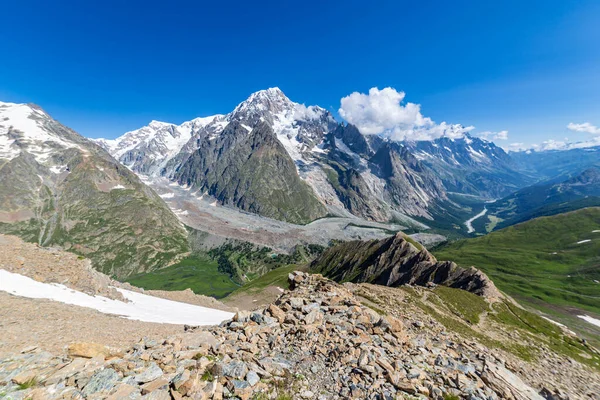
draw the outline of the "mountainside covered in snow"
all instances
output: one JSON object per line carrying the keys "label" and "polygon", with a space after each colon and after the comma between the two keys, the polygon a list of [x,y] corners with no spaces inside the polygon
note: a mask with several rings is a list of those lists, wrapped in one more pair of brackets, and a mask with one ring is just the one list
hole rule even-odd
{"label": "mountainside covered in snow", "polygon": [[43,246],[58,245],[88,257],[105,273],[122,277],[132,273],[155,269],[167,265],[188,250],[186,231],[159,196],[134,174],[120,164],[105,150],[56,121],[36,105],[0,103],[0,232],[12,233]]}

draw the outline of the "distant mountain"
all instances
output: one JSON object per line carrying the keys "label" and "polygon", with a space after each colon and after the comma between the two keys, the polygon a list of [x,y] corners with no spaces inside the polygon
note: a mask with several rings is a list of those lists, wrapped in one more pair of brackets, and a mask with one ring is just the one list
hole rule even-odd
{"label": "distant mountain", "polygon": [[258,122],[250,132],[242,122],[235,120],[228,124],[220,135],[212,140],[201,141],[198,149],[194,152],[178,168],[172,176],[178,183],[195,188],[214,197],[223,204],[232,205],[251,212],[296,223],[306,223],[326,215],[326,208],[315,196],[310,187],[298,176],[295,165],[269,124],[264,121]]}
{"label": "distant mountain", "polygon": [[513,152],[510,153],[511,158],[515,161],[520,169],[536,175],[542,181],[553,179],[558,182],[578,174],[587,169],[593,166],[600,167],[600,146],[595,147],[564,150]]}
{"label": "distant mountain", "polygon": [[[447,198],[441,181],[418,160],[396,143],[382,143],[375,149],[373,140],[363,135],[354,127],[337,123],[329,112],[318,106],[306,106],[293,102],[276,87],[254,93],[228,114],[203,119],[194,123],[185,123],[180,126],[155,124],[129,133],[113,141],[99,140],[101,144],[123,163],[139,174],[151,178],[163,176],[192,189],[214,197],[221,204],[233,206],[262,215],[291,222],[305,223],[326,215],[356,215],[370,220],[385,221],[404,216],[415,216],[431,219],[430,208],[446,202]],[[163,145],[164,139],[176,136],[177,140],[168,139],[172,145]]]}
{"label": "distant mountain", "polygon": [[356,126],[337,122],[329,111],[317,106],[307,106],[293,102],[277,87],[253,93],[228,114],[200,118],[177,125],[153,121],[147,126],[127,133],[118,139],[96,141],[117,159],[152,185],[155,179],[166,178],[183,186],[200,196],[211,196],[219,203],[268,217],[295,223],[306,223],[325,216],[353,216],[376,221],[402,221],[410,224],[415,219],[448,232],[467,232],[464,223],[485,200],[502,198],[522,188],[532,185],[556,171],[549,171],[539,162],[530,163],[522,154],[507,153],[492,142],[466,134],[461,138],[442,137],[431,141],[396,142],[377,135],[363,135]]}
{"label": "distant mountain", "polygon": [[209,125],[222,127],[219,123],[223,118],[222,114],[204,118],[197,118],[179,125],[156,121],[152,121],[149,125],[133,131],[128,132],[116,139],[111,140],[101,139],[95,141],[107,150],[124,165],[128,166],[129,168],[145,175],[160,175],[161,171],[170,160],[180,152],[182,148],[191,138],[195,133]]}
{"label": "distant mountain", "polygon": [[455,139],[444,137],[429,141],[405,142],[405,146],[412,152],[414,156],[434,171],[442,181],[447,191],[479,196],[492,199],[502,197],[522,187],[532,184],[538,180],[534,174],[524,173],[519,165],[501,148],[497,146],[492,142],[465,134],[463,138]]}
{"label": "distant mountain", "polygon": [[186,232],[172,212],[154,191],[142,183],[138,177],[120,164],[107,152],[93,142],[62,125],[36,105],[0,103],[0,232],[15,234],[43,246],[58,245],[91,259],[95,267],[105,273],[120,277],[165,266],[188,251]]}
{"label": "distant mountain", "polygon": [[573,177],[558,183],[550,182],[534,185],[520,190],[494,203],[487,205],[488,212],[484,220],[495,220],[494,228],[498,229],[538,217],[552,215],[591,206],[600,206],[600,168],[592,167]]}

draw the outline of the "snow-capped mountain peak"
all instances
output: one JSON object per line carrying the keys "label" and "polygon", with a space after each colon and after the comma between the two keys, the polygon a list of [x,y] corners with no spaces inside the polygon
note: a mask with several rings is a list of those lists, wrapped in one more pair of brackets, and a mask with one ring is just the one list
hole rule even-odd
{"label": "snow-capped mountain peak", "polygon": [[208,125],[214,121],[223,117],[221,114],[212,116],[196,118],[178,125],[160,121],[153,120],[146,126],[126,133],[118,138],[110,140],[102,139],[95,140],[124,164],[135,171],[141,173],[151,175],[159,174],[162,168],[175,156],[179,153],[184,145],[191,139],[195,132]]}
{"label": "snow-capped mountain peak", "polygon": [[[32,154],[38,163],[46,163],[53,153],[58,149],[79,148],[77,143],[69,140],[64,136],[58,135],[51,125],[55,122],[39,106],[31,104],[23,104],[0,102],[0,158],[13,159],[24,151]],[[73,134],[71,131],[66,133]]]}

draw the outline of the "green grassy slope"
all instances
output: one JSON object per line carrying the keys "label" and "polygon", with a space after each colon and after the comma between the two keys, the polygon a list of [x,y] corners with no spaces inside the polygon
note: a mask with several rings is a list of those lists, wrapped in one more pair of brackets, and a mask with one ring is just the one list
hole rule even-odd
{"label": "green grassy slope", "polygon": [[192,255],[169,267],[147,273],[135,275],[126,279],[130,284],[147,289],[164,290],[183,290],[190,288],[194,293],[218,298],[222,298],[235,291],[251,290],[281,283],[286,286],[287,274],[297,266],[309,262],[324,249],[317,245],[297,246],[292,254],[278,254],[266,247],[259,247],[250,243],[233,241],[208,251],[196,250]]}
{"label": "green grassy slope", "polygon": [[[433,251],[439,260],[452,260],[463,266],[473,265],[485,271],[500,289],[522,301],[561,307],[574,307],[600,314],[600,285],[594,281],[600,281],[600,232],[592,232],[600,229],[600,208],[588,208],[549,217],[543,217],[503,229],[478,238],[461,240],[439,247]],[[585,240],[590,242],[578,243]]]}
{"label": "green grassy slope", "polygon": [[144,289],[167,290],[184,290],[190,288],[195,293],[220,298],[224,297],[238,288],[238,284],[234,283],[228,274],[218,270],[218,262],[209,256],[197,254],[182,260],[176,264],[169,267],[152,272],[133,276],[126,280],[133,285]]}

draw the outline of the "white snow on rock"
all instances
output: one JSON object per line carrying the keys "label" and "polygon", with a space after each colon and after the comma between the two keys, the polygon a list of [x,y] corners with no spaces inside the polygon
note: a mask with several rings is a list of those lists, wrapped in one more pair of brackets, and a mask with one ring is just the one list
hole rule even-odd
{"label": "white snow on rock", "polygon": [[126,189],[125,186],[121,185],[122,184],[118,184],[114,186],[109,190],[123,189]]}
{"label": "white snow on rock", "polygon": [[591,242],[591,239],[585,239],[587,240],[582,240],[577,242],[577,244],[581,244]]}
{"label": "white snow on rock", "polygon": [[46,121],[50,120],[50,117],[40,109],[31,106],[27,104],[21,104],[0,102],[0,158],[12,159],[18,156],[23,149],[32,154],[38,162],[43,163],[47,161],[57,147],[62,148],[80,148],[77,144],[66,141],[43,126]]}
{"label": "white snow on rock", "polygon": [[594,318],[587,315],[579,315],[578,318],[580,318],[584,320],[589,323],[594,325],[600,327],[600,320]]}
{"label": "white snow on rock", "polygon": [[52,173],[57,174],[59,174],[65,171],[66,171],[67,166],[51,166],[49,169]]}
{"label": "white snow on rock", "polygon": [[38,282],[30,278],[0,269],[0,290],[15,295],[29,298],[54,300],[62,303],[94,309],[103,313],[117,315],[127,319],[158,323],[183,324],[198,326],[207,325],[216,325],[225,320],[232,318],[232,313],[155,297],[123,289],[116,288],[129,302],[114,300],[101,296],[91,296],[59,284],[50,284]]}
{"label": "white snow on rock", "polygon": [[191,139],[194,132],[214,122],[223,116],[215,115],[213,116],[196,118],[185,122],[180,125],[157,121],[151,121],[149,125],[143,127],[126,133],[115,139],[97,139],[96,142],[107,150],[114,157],[130,168],[135,161],[135,157],[127,157],[128,152],[134,152],[139,149],[144,152],[146,156],[155,160],[156,165],[149,171],[150,175],[159,174],[161,169],[174,157],[179,153],[187,142]]}

